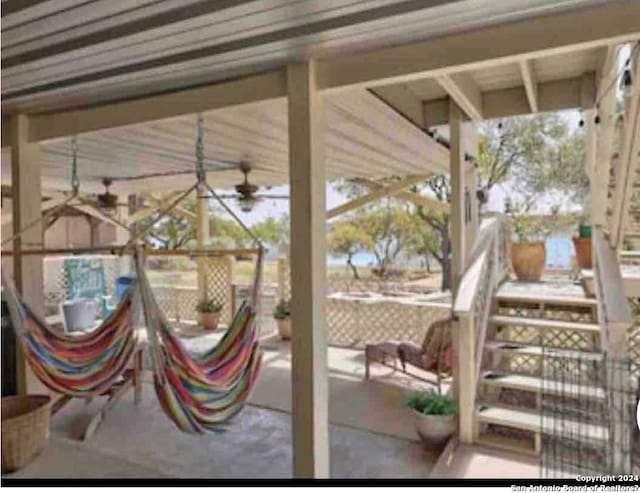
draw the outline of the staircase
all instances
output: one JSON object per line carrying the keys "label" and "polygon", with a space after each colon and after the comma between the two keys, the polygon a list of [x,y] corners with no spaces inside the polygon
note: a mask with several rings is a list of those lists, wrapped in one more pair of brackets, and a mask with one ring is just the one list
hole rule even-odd
{"label": "staircase", "polygon": [[555,434],[575,435],[580,430],[595,438],[594,447],[601,446],[608,436],[607,429],[591,422],[563,418],[561,425],[552,418],[542,418],[541,408],[547,400],[564,399],[568,395],[594,409],[605,397],[603,389],[598,386],[596,378],[589,384],[569,382],[563,375],[557,382],[553,380],[556,365],[570,366],[584,376],[596,370],[601,359],[600,330],[597,324],[597,305],[595,299],[587,297],[578,290],[573,289],[567,294],[540,292],[545,283],[532,284],[531,290],[511,289],[516,285],[508,281],[498,289],[493,298],[493,309],[489,318],[477,391],[475,417],[475,435],[478,443],[531,454],[540,454],[544,433],[553,430]]}

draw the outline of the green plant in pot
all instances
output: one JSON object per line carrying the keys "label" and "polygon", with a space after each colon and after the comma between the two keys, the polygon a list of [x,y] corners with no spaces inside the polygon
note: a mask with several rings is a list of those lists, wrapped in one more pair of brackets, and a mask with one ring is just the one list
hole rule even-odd
{"label": "green plant in pot", "polygon": [[273,312],[273,316],[277,323],[278,331],[282,339],[291,339],[291,323],[290,318],[291,314],[290,307],[290,301],[282,299],[276,304]]}
{"label": "green plant in pot", "polygon": [[449,397],[445,395],[441,395],[432,390],[426,391],[422,390],[412,392],[406,396],[406,404],[412,410],[415,417],[416,431],[425,447],[431,449],[439,449],[445,446],[447,442],[456,430],[456,414],[457,410],[456,403]]}
{"label": "green plant in pot", "polygon": [[511,220],[513,231],[517,239],[511,243],[510,252],[512,266],[518,280],[529,281],[539,281],[543,274],[546,262],[546,249],[544,240],[547,234],[545,230],[550,226],[539,219],[540,217],[534,217],[529,213],[532,202],[518,202],[507,211]]}
{"label": "green plant in pot", "polygon": [[223,305],[213,300],[207,299],[205,298],[198,303],[197,308],[199,325],[203,327],[206,330],[215,330],[218,326]]}
{"label": "green plant in pot", "polygon": [[591,226],[589,216],[582,217],[578,229],[578,236],[574,236],[572,239],[576,255],[576,259],[579,269],[592,269],[592,255]]}

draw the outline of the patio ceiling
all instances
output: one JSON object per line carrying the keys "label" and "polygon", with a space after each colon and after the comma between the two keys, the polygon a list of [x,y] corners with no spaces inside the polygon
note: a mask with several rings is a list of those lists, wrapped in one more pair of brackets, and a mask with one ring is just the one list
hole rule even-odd
{"label": "patio ceiling", "polygon": [[[328,178],[380,177],[392,175],[402,176],[418,172],[426,174],[448,172],[450,152],[367,90],[326,96],[328,131],[326,151]],[[194,181],[194,160],[196,129],[195,114],[156,122],[126,126],[81,134],[78,138],[78,158],[79,174],[85,191],[102,190],[102,178],[114,179],[113,190],[127,192],[140,191],[175,190],[185,188]],[[280,185],[288,182],[288,131],[286,98],[276,99],[212,111],[204,113],[205,129],[205,152],[209,183],[216,188],[230,188],[243,179],[237,165],[243,160],[252,164],[251,182],[261,186]],[[71,138],[59,138],[40,143],[44,158],[43,189],[69,190],[71,158]],[[2,153],[2,183],[11,184],[11,155],[7,147]]]}
{"label": "patio ceiling", "polygon": [[[237,164],[248,159],[254,167],[250,181],[264,186],[288,183],[287,85],[285,64],[314,56],[317,62],[317,81],[327,105],[327,178],[362,178],[447,172],[449,164],[448,150],[426,135],[425,129],[447,122],[450,98],[475,120],[533,112],[593,106],[597,94],[596,79],[610,46],[640,37],[638,6],[626,1],[558,0],[515,0],[508,2],[487,2],[482,0],[430,1],[368,0],[215,2],[164,0],[151,1],[59,0],[29,2],[25,9],[3,8],[2,144],[8,145],[9,114],[28,112],[29,141],[38,142],[44,151],[43,188],[68,189],[71,135],[79,134],[80,172],[85,191],[101,190],[102,177],[115,178],[114,191],[176,190],[185,187],[192,178],[195,113],[206,112],[206,155],[211,184],[227,189],[242,179]],[[10,153],[2,147],[2,183],[10,183]]]}
{"label": "patio ceiling", "polygon": [[507,1],[463,0],[257,0],[252,1],[158,0],[41,0],[26,2],[2,2],[2,111],[41,111],[79,106],[204,84],[276,67],[311,57],[320,58],[410,42],[540,15],[552,14],[581,7],[605,4],[609,0],[511,0]]}

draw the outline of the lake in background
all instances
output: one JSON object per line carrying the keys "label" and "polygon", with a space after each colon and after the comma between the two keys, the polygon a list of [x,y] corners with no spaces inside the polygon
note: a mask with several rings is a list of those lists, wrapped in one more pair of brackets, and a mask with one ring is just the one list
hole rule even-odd
{"label": "lake in background", "polygon": [[[569,269],[571,256],[575,255],[573,244],[571,238],[561,237],[551,237],[546,239],[546,267],[557,269]],[[375,258],[372,254],[365,252],[360,252],[354,256],[353,263],[358,266],[368,266],[375,264]],[[346,265],[346,257],[336,256],[327,256],[327,261],[328,265]],[[402,259],[402,265],[412,265],[418,267],[422,265],[424,259],[417,259]],[[433,265],[437,264],[434,259]]]}

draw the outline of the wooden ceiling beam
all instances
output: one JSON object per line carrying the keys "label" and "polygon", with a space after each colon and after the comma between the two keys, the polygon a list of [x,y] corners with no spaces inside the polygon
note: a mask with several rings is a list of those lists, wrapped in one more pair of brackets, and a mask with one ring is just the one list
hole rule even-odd
{"label": "wooden ceiling beam", "polygon": [[458,73],[460,74],[442,75],[436,78],[438,82],[442,87],[472,121],[477,122],[483,120],[483,100],[481,91],[470,75],[466,73]]}
{"label": "wooden ceiling beam", "polygon": [[330,57],[318,61],[318,75],[320,88],[326,91],[335,91],[358,87],[374,87],[473,70],[484,69],[507,63],[517,63],[521,60],[557,55],[628,42],[640,38],[640,1],[609,2],[596,6],[520,20],[460,33],[449,34],[435,38],[366,52]]}
{"label": "wooden ceiling beam", "polygon": [[287,93],[285,73],[283,68],[226,82],[176,92],[105,104],[84,109],[29,115],[29,138],[31,142],[41,141],[128,125],[139,124],[182,116],[228,107],[285,97]]}
{"label": "wooden ceiling beam", "polygon": [[533,63],[531,60],[526,59],[519,62],[520,71],[530,108],[532,113],[536,113],[539,111],[538,98],[538,85],[534,70]]}
{"label": "wooden ceiling beam", "polygon": [[[587,91],[595,93],[595,74],[591,72],[575,78],[538,83],[537,96],[538,111],[556,111],[574,108],[580,108],[584,103],[583,94]],[[499,118],[531,113],[531,106],[525,88],[523,86],[489,91],[482,93],[482,99],[483,115],[485,119]],[[423,104],[425,124],[428,127],[448,124],[448,97],[436,100],[428,101]]]}

